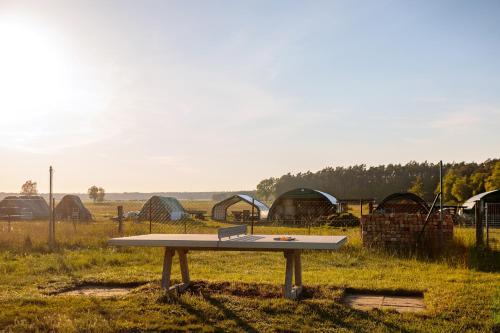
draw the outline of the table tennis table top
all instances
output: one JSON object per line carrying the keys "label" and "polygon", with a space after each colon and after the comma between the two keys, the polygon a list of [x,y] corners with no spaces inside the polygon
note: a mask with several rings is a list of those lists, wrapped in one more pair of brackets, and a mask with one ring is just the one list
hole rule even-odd
{"label": "table tennis table top", "polygon": [[280,235],[244,235],[227,238],[219,239],[217,234],[146,234],[143,235],[115,238],[109,240],[109,245],[124,246],[168,247],[172,248],[228,250],[258,250],[269,251],[292,250],[336,250],[346,243],[347,236],[319,236],[297,235],[286,235],[294,238],[294,240],[288,241],[275,240]]}

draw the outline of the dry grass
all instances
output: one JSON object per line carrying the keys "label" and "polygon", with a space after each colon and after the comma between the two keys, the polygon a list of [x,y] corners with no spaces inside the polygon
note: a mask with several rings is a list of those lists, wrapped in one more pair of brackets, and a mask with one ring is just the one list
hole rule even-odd
{"label": "dry grass", "polygon": [[[50,252],[46,245],[47,222],[14,222],[9,233],[4,222],[0,225],[0,327],[7,331],[200,331],[261,331],[416,332],[489,332],[499,321],[500,275],[498,271],[498,255],[478,251],[473,248],[473,231],[469,229],[455,229],[455,242],[438,258],[428,258],[367,250],[362,247],[358,229],[312,228],[311,234],[345,234],[350,241],[341,251],[304,253],[304,277],[307,298],[297,303],[279,298],[284,266],[283,255],[278,253],[243,252],[191,252],[189,256],[192,278],[197,281],[195,288],[180,297],[165,297],[159,287],[162,256],[162,249],[128,248],[113,248],[106,245],[107,238],[119,235],[117,225],[106,217],[115,213],[117,203],[88,205],[98,220],[88,224],[57,223],[58,248]],[[424,293],[426,310],[418,314],[389,311],[362,311],[348,308],[339,301],[346,288],[376,291],[419,291]],[[85,296],[48,296],[57,292],[87,283],[94,285],[143,285],[127,295],[102,299]],[[305,234],[308,229],[271,226],[256,226],[256,233],[279,234]],[[190,231],[212,233],[223,224],[211,221],[197,223]],[[148,224],[139,225],[127,222],[124,233],[143,233],[148,231]],[[140,202],[122,202],[126,210],[136,210]],[[193,202],[193,209],[207,210],[208,202]],[[174,279],[181,278],[175,262]]]}

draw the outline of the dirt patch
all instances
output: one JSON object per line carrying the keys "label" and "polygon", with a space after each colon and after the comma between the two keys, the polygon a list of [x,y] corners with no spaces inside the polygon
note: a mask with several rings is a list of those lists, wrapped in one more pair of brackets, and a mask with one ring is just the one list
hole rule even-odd
{"label": "dirt patch", "polygon": [[346,291],[346,292],[342,300],[343,303],[355,309],[364,310],[383,309],[390,310],[394,310],[398,312],[420,312],[425,310],[425,305],[422,293],[414,292],[404,292],[398,293],[391,291],[385,293],[382,291],[376,291],[372,292],[368,291],[350,291]]}
{"label": "dirt patch", "polygon": [[128,294],[142,284],[132,283],[121,284],[111,283],[84,283],[79,285],[68,288],[51,293],[51,295],[72,296],[90,296],[107,298],[108,297],[112,297],[123,296]]}
{"label": "dirt patch", "polygon": [[127,288],[108,287],[96,286],[93,287],[89,286],[79,287],[75,289],[66,291],[58,294],[60,295],[75,296],[86,296],[107,297],[111,297],[122,296],[130,293],[131,289]]}

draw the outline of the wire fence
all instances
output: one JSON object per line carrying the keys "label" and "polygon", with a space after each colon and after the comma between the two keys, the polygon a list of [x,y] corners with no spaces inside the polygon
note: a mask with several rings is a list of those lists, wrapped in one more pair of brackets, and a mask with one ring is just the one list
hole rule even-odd
{"label": "wire fence", "polygon": [[[249,231],[253,230],[252,225],[302,228],[304,233],[310,233],[312,227],[324,226],[345,228],[359,225],[359,211],[364,209],[358,205],[334,205],[312,200],[299,200],[287,202],[270,212],[261,207],[262,211],[245,203],[237,203],[227,208],[223,220],[211,219],[212,208],[215,202],[208,200],[203,202],[189,201],[179,202],[176,198],[155,196],[146,201],[105,202],[103,203],[83,202],[75,196],[71,197],[58,198],[53,206],[54,224],[50,222],[50,207],[43,197],[37,196],[16,196],[4,201],[4,206],[0,206],[0,247],[8,248],[12,245],[25,248],[35,247],[82,246],[105,242],[109,237],[127,236],[154,233],[182,234],[187,233],[216,233],[221,224],[249,224]],[[39,209],[33,209],[34,201]]]}
{"label": "wire fence", "polygon": [[[477,201],[474,208],[462,212],[461,214],[455,216],[455,224],[461,227],[475,229],[476,233],[476,244],[483,246],[493,251],[500,251],[500,203],[484,203]],[[480,218],[479,223],[477,223]]]}
{"label": "wire fence", "polygon": [[491,249],[498,251],[500,251],[500,203],[485,203],[485,207],[483,217],[483,223],[485,230],[485,238],[486,246]]}
{"label": "wire fence", "polygon": [[[311,228],[320,227],[332,227],[341,228],[356,227],[360,225],[359,215],[369,214],[371,209],[370,205],[348,204],[333,204],[316,199],[310,200],[295,198],[270,207],[267,211],[261,210],[244,203],[238,203],[226,208],[224,219],[212,219],[212,208],[215,202],[209,200],[202,202],[180,202],[175,198],[155,196],[146,201],[132,201],[95,203],[87,202],[83,203],[78,199],[67,200],[59,198],[54,206],[54,231],[50,231],[49,206],[43,198],[38,196],[15,196],[2,201],[0,208],[0,247],[8,247],[13,244],[23,247],[49,246],[69,244],[81,246],[88,244],[103,242],[112,237],[157,233],[179,234],[188,233],[216,233],[221,224],[243,224],[261,226],[291,227],[304,229],[304,233],[310,233]],[[484,205],[480,215],[482,220],[482,236],[484,245],[495,251],[500,251],[500,204],[489,203]],[[387,204],[381,209],[375,209],[372,213],[394,214],[408,211],[413,214],[417,206],[412,202],[399,201]],[[454,219],[455,225],[476,228],[476,214],[455,214]],[[51,245],[51,233],[55,239]]]}

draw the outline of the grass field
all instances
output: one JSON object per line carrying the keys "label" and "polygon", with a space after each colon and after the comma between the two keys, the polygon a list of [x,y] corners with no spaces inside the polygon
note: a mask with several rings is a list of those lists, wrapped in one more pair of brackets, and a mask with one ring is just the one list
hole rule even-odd
{"label": "grass field", "polygon": [[[490,332],[500,325],[500,278],[498,253],[484,252],[472,248],[473,230],[456,228],[454,243],[440,257],[431,259],[373,251],[362,248],[358,229],[312,228],[311,234],[348,235],[349,243],[339,252],[308,252],[303,255],[305,298],[300,301],[291,301],[280,298],[280,287],[284,278],[284,257],[279,253],[235,252],[193,252],[189,254],[191,273],[196,288],[178,297],[165,297],[159,286],[163,253],[161,249],[107,247],[106,239],[118,235],[116,223],[109,220],[109,216],[115,215],[116,203],[88,205],[96,218],[94,223],[74,226],[70,223],[58,223],[56,228],[58,244],[56,251],[49,251],[46,245],[47,233],[46,222],[14,222],[9,233],[4,222],[0,227],[0,329],[6,331],[134,331],[247,331],[286,332],[290,331],[361,332]],[[420,313],[398,313],[394,311],[363,311],[351,309],[339,302],[346,288],[376,291],[422,291],[427,309]],[[57,292],[86,283],[121,286],[137,286],[129,295],[110,298],[79,296],[59,296]],[[307,229],[270,226],[256,226],[256,233],[287,234],[305,234]],[[205,220],[189,231],[214,233],[221,224]],[[211,202],[189,202],[184,204],[192,209],[210,210]],[[123,202],[126,211],[139,209],[142,202]],[[126,232],[140,232],[130,223],[125,225]],[[173,279],[180,279],[179,266],[174,266]]]}

